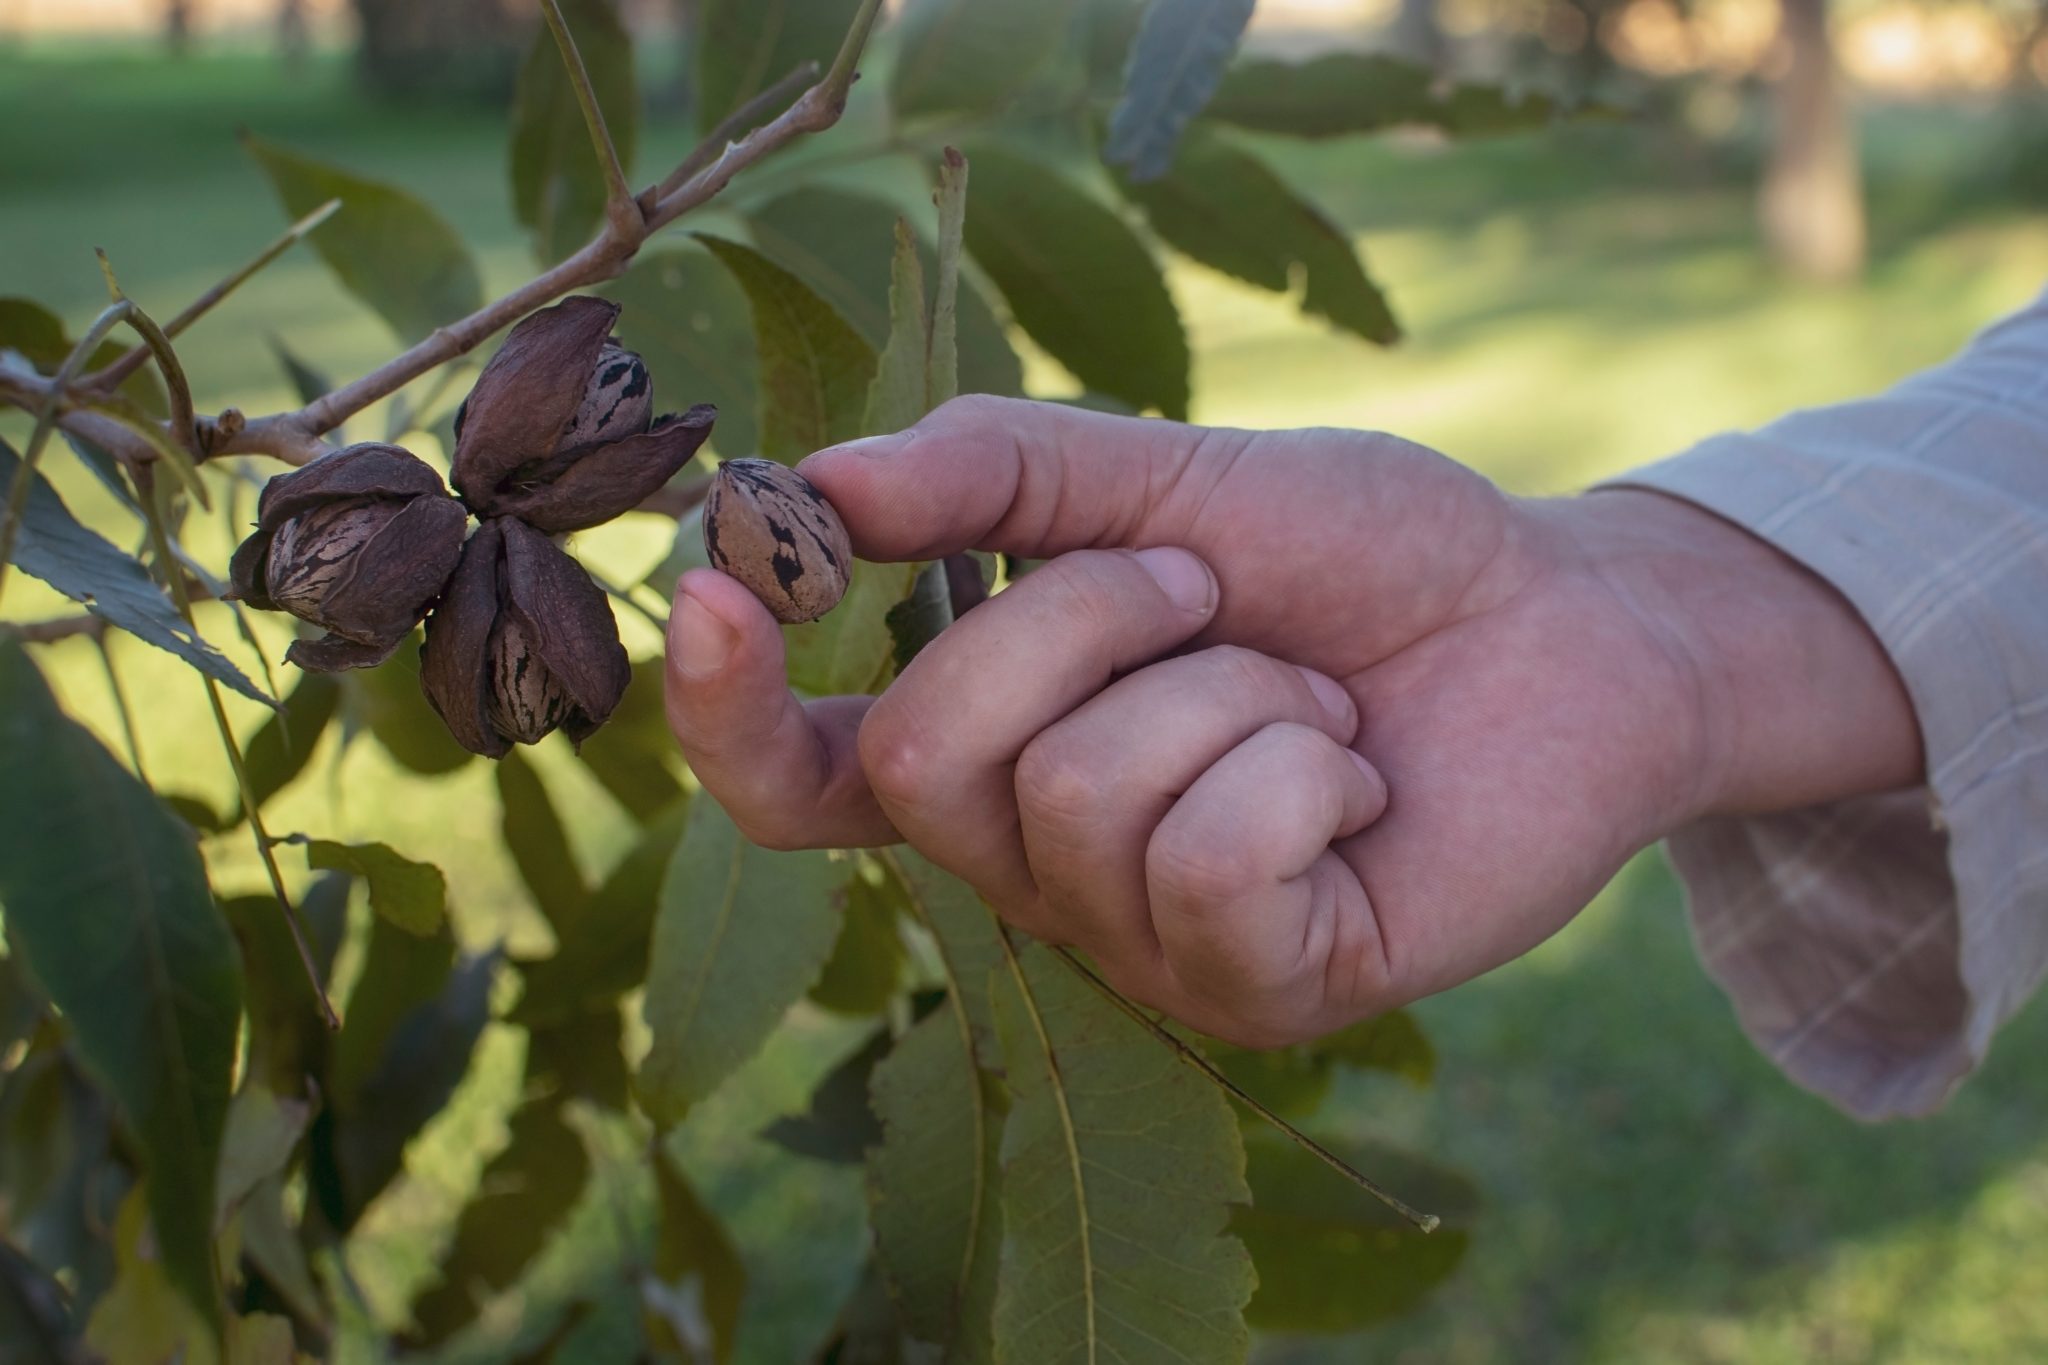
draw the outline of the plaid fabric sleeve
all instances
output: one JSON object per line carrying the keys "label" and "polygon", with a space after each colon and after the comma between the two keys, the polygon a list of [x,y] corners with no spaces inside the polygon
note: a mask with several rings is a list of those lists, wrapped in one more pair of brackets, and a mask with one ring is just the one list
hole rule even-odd
{"label": "plaid fabric sleeve", "polygon": [[1791,1078],[1865,1119],[1933,1111],[1984,1055],[1994,1033],[2026,1000],[2048,969],[2048,295],[1979,336],[1958,358],[1872,399],[1791,415],[1755,433],[1724,435],[1614,482],[1681,497],[1748,529],[1831,581],[1862,614],[1904,678],[1926,743],[1927,788],[1761,817],[1707,819],[1672,836],[1666,850],[1685,884],[1698,950],[1752,1038]]}

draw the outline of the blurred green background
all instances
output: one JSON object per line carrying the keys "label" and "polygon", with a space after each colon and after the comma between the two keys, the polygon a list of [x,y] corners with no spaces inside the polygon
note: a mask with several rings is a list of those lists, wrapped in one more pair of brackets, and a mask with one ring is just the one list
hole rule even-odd
{"label": "blurred green background", "polygon": [[[2039,1002],[2002,1035],[1989,1065],[1937,1119],[1861,1128],[1791,1087],[1748,1047],[1690,951],[1678,889],[1653,854],[1638,860],[1569,931],[1521,961],[1418,1007],[1441,1056],[1436,1089],[1354,1076],[1331,1111],[1342,1129],[1414,1143],[1471,1172],[1486,1199],[1464,1268],[1416,1317],[1346,1342],[1267,1342],[1270,1361],[1529,1362],[2015,1361],[2048,1357],[2048,1081],[2032,1058],[2048,1047],[2048,1006]],[[1384,352],[1302,321],[1289,304],[1184,263],[1170,277],[1196,347],[1196,420],[1258,426],[1322,424],[1387,428],[1442,449],[1523,493],[1563,492],[1723,429],[1866,392],[1934,361],[2048,280],[2038,126],[2004,100],[1888,104],[1863,111],[1871,261],[1855,286],[1789,285],[1764,262],[1752,224],[1759,147],[1749,112],[1706,118],[1680,100],[1659,118],[1453,148],[1400,139],[1266,149],[1285,173],[1358,235],[1410,336]],[[234,137],[243,128],[406,186],[429,200],[473,243],[493,288],[525,280],[531,257],[505,202],[503,113],[493,105],[412,106],[364,94],[340,56],[316,52],[290,74],[262,51],[221,44],[171,62],[153,45],[99,39],[0,46],[0,294],[35,294],[80,328],[105,298],[91,248],[107,248],[131,296],[163,317],[279,228],[279,211]],[[864,1236],[858,1171],[801,1161],[751,1136],[790,1111],[857,1038],[854,1027],[807,1008],[682,1133],[684,1164],[739,1239],[753,1276],[742,1347],[748,1362],[798,1360],[837,1310]],[[388,843],[446,867],[463,939],[539,950],[548,939],[497,839],[497,799],[484,764],[427,780],[356,744],[333,782],[305,780],[275,802],[272,828]],[[392,338],[302,250],[265,273],[180,343],[202,407],[269,411],[292,401],[267,339],[344,378],[389,355]],[[451,1217],[497,1143],[519,1078],[518,1034],[489,1033],[481,1066],[409,1155],[410,1173],[366,1219],[355,1264],[361,1320],[389,1322],[432,1266]],[[615,1257],[646,1200],[625,1153],[526,1286],[503,1300],[446,1360],[499,1360],[543,1307]],[[161,655],[119,638],[112,648],[139,712],[152,776],[226,806],[230,788],[196,678]],[[537,757],[590,870],[622,851],[627,824],[552,739]],[[94,648],[78,640],[45,653],[66,705],[118,745],[116,718]],[[668,525],[638,515],[586,537],[579,551],[616,579],[634,579],[665,550]],[[66,461],[57,481],[79,515],[125,544],[137,528]],[[207,848],[223,891],[257,890],[261,875],[239,839]],[[653,112],[638,161],[651,172],[687,150],[690,130]],[[63,615],[63,601],[24,580],[9,597],[10,617]],[[1047,394],[1073,389],[1054,364],[1027,349],[1029,386]],[[253,669],[217,606],[201,626]],[[658,648],[652,627],[626,620],[636,657]],[[857,184],[874,171],[852,158],[831,173]],[[862,103],[837,139],[861,145]],[[272,658],[286,637],[261,620]]]}

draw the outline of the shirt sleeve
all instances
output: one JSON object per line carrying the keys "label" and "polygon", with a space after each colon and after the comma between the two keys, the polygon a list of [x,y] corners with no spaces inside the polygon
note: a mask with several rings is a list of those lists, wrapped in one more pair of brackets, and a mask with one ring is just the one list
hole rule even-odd
{"label": "shirt sleeve", "polygon": [[1723,435],[1614,482],[1683,498],[1747,529],[1829,580],[1862,615],[1903,677],[1925,741],[1926,788],[1761,817],[1705,819],[1671,836],[1666,849],[1686,888],[1694,936],[1707,969],[1731,998],[1747,1034],[1793,1079],[1865,1119],[1933,1111],[1982,1059],[1997,1028],[2023,1005],[2048,968],[2048,293],[1982,334],[1958,358],[1871,399],[1791,415],[1754,433]]}

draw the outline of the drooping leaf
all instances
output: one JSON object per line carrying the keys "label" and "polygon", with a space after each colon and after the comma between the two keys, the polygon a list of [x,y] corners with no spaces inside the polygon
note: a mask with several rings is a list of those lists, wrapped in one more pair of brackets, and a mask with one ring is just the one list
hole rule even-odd
{"label": "drooping leaf", "polygon": [[1000,1071],[1002,1065],[990,984],[992,973],[1007,964],[996,922],[972,887],[905,846],[879,851],[876,855],[901,883],[915,918],[931,931],[937,943],[949,993],[964,1009],[974,1040],[978,1064],[983,1070]]}
{"label": "drooping leaf", "polygon": [[[259,808],[303,772],[340,703],[341,687],[333,674],[304,672],[282,705],[246,743],[243,755]],[[238,809],[228,823],[239,823],[248,814]]]}
{"label": "drooping leaf", "polygon": [[[877,349],[887,344],[891,324],[891,273],[897,208],[880,198],[825,186],[804,186],[748,211],[748,230],[759,250],[808,284]],[[961,390],[1012,396],[1023,393],[1021,364],[998,317],[981,291],[969,284],[958,288],[956,316],[958,385]],[[936,251],[918,236],[918,264],[927,278],[944,280],[943,250]]]}
{"label": "drooping leaf", "polygon": [[427,702],[420,688],[418,650],[403,645],[390,661],[375,668],[354,670],[341,675],[351,722],[365,726],[399,764],[413,772],[431,776],[445,774],[466,765],[476,756],[459,746]]}
{"label": "drooping leaf", "polygon": [[1221,1092],[1187,1068],[1040,947],[1028,944],[999,976],[998,1017],[1012,1105],[1003,1136],[1002,1207],[1006,1235],[994,1327],[997,1358],[1048,1363],[1125,1359],[1242,1362],[1250,1349],[1241,1310],[1254,1289],[1254,1270],[1242,1244],[1227,1231],[1230,1207],[1248,1200],[1238,1127]]}
{"label": "drooping leaf", "polygon": [[537,771],[514,749],[497,762],[495,776],[501,800],[501,828],[506,846],[536,904],[560,939],[573,935],[588,905],[590,891],[579,870],[563,824]]}
{"label": "drooping leaf", "polygon": [[820,71],[830,66],[851,26],[861,0],[707,0],[701,7],[696,52],[698,123],[700,133],[707,132],[759,92],[777,82],[806,61],[817,61]]}
{"label": "drooping leaf", "polygon": [[844,869],[823,852],[770,853],[748,843],[718,804],[701,795],[693,801],[688,824],[665,876],[653,937],[643,1013],[653,1041],[635,1082],[642,1106],[657,1123],[673,1123],[757,1049],[785,1012],[808,989],[829,954],[839,919],[833,896],[843,883]]}
{"label": "drooping leaf", "polygon": [[1129,57],[1124,94],[1111,117],[1104,159],[1127,168],[1130,179],[1142,183],[1166,173],[1183,130],[1214,94],[1252,16],[1257,0],[1151,0]]}
{"label": "drooping leaf", "polygon": [[360,975],[344,1009],[342,1028],[332,1037],[331,1060],[322,1089],[328,1108],[353,1109],[390,1048],[392,1038],[405,1016],[429,1005],[444,991],[456,956],[451,932],[445,927],[433,936],[422,937],[400,928],[383,916],[372,917]]}
{"label": "drooping leaf", "polygon": [[312,869],[339,871],[363,878],[368,887],[371,909],[381,918],[417,936],[432,936],[443,926],[446,900],[446,878],[437,866],[404,857],[383,843],[346,844],[324,840],[306,840],[308,864]]}
{"label": "drooping leaf", "polygon": [[1014,153],[985,146],[970,150],[975,208],[964,225],[967,249],[1007,299],[1017,323],[1087,386],[1179,421],[1187,416],[1189,351],[1179,315],[1156,261],[1121,218],[1049,168]]}
{"label": "drooping leaf", "polygon": [[889,95],[898,116],[987,113],[1003,106],[1025,89],[1062,46],[1078,0],[1041,0],[1040,4],[992,3],[987,0],[909,0],[898,23],[899,43]]}
{"label": "drooping leaf", "polygon": [[659,410],[681,410],[698,403],[714,403],[719,413],[708,443],[725,459],[757,455],[760,377],[752,316],[746,295],[732,274],[706,251],[691,245],[644,253],[626,274],[599,292],[625,305],[615,330],[623,343],[643,356],[649,370]]}
{"label": "drooping leaf", "polygon": [[667,726],[663,700],[663,661],[655,658],[635,663],[626,693],[605,726],[577,747],[577,755],[605,788],[636,820],[645,823],[675,804],[683,790],[670,760],[676,749]]}
{"label": "drooping leaf", "polygon": [[216,1223],[221,1226],[264,1181],[280,1174],[289,1162],[311,1119],[311,1106],[307,1101],[278,1098],[261,1084],[245,1084],[230,1104],[222,1145],[216,1201]]}
{"label": "drooping leaf", "polygon": [[441,1281],[416,1298],[411,1309],[416,1329],[407,1336],[417,1346],[436,1346],[473,1321],[491,1296],[510,1286],[547,1242],[582,1194],[591,1166],[580,1135],[564,1121],[561,1098],[551,1093],[524,1103],[509,1117],[509,1142],[484,1167],[476,1193],[459,1216],[451,1246],[441,1262]]}
{"label": "drooping leaf", "polygon": [[899,431],[912,425],[928,411],[926,376],[929,340],[922,268],[918,260],[915,238],[906,220],[897,219],[890,294],[890,328],[866,402],[863,430],[871,433]]}
{"label": "drooping leaf", "polygon": [[1335,1144],[1338,1154],[1446,1221],[1436,1232],[1424,1234],[1370,1195],[1335,1177],[1328,1167],[1279,1135],[1261,1132],[1246,1134],[1247,1177],[1252,1193],[1251,1207],[1236,1210],[1230,1224],[1251,1252],[1260,1283],[1245,1315],[1254,1326],[1275,1331],[1330,1334],[1355,1331],[1410,1310],[1459,1265],[1470,1238],[1464,1225],[1477,1204],[1474,1190],[1464,1177],[1416,1156],[1376,1144]]}
{"label": "drooping leaf", "polygon": [[869,1102],[870,1076],[879,1061],[889,1054],[894,1043],[887,1028],[880,1028],[816,1085],[804,1114],[777,1118],[761,1131],[761,1136],[794,1154],[833,1164],[860,1163],[867,1148],[883,1135]]}
{"label": "drooping leaf", "polygon": [[337,1230],[345,1232],[399,1171],[406,1144],[444,1107],[467,1071],[475,1044],[489,1018],[490,985],[498,960],[494,953],[463,961],[450,975],[440,995],[406,1013],[392,1030],[376,1068],[363,1080],[346,1108],[337,1094],[334,1109],[323,1112],[314,1129],[314,1152],[328,1154],[333,1174],[331,1182],[315,1182],[315,1188],[328,1203],[323,1211]]}
{"label": "drooping leaf", "polygon": [[483,302],[481,279],[475,263],[458,235],[439,215],[405,191],[326,164],[253,136],[243,138],[292,219],[303,217],[331,199],[342,200],[342,210],[310,236],[311,243],[347,289],[386,320],[402,341],[415,341],[439,326],[474,312]]}
{"label": "drooping leaf", "polygon": [[647,978],[650,939],[666,873],[684,831],[688,805],[680,800],[649,821],[641,837],[596,889],[579,933],[559,942],[555,956],[521,965],[525,991],[511,1016],[514,1021],[534,1026],[612,1004]]}
{"label": "drooping leaf", "polygon": [[825,446],[860,436],[867,391],[877,365],[874,348],[804,282],[750,246],[699,233],[699,239],[730,270],[748,296],[754,320],[760,370],[760,455],[788,463]]}
{"label": "drooping leaf", "polygon": [[888,1279],[910,1336],[949,1345],[948,1360],[988,1360],[1002,1214],[998,1200],[1002,1115],[994,1102],[995,1089],[976,1066],[971,1029],[951,999],[912,1027],[874,1071],[870,1091],[883,1136],[868,1154],[867,1187],[878,1262]]}
{"label": "drooping leaf", "polygon": [[[607,188],[561,55],[547,25],[538,25],[520,72],[512,114],[509,168],[514,217],[533,233],[535,252],[543,264],[553,264],[582,245],[604,218]],[[632,41],[609,0],[562,0],[562,14],[577,47],[621,163],[630,176],[639,123],[639,100],[634,74]]]}
{"label": "drooping leaf", "polygon": [[1367,275],[1352,242],[1312,205],[1295,194],[1262,160],[1203,126],[1189,130],[1167,175],[1140,184],[1125,179],[1124,190],[1145,212],[1152,227],[1168,244],[1207,265],[1268,290],[1288,292],[1298,271],[1305,283],[1301,308],[1369,341],[1391,345],[1401,334],[1381,290]]}
{"label": "drooping leaf", "polygon": [[[252,700],[274,704],[240,669],[205,640],[181,616],[141,563],[77,521],[39,469],[33,476],[13,552],[13,562],[24,571],[118,627],[167,652]],[[19,455],[0,440],[0,487],[10,487],[20,465]]]}
{"label": "drooping leaf", "polygon": [[815,696],[881,692],[893,675],[895,651],[888,614],[908,596],[920,566],[914,563],[877,563],[856,559],[844,597],[833,611],[818,621],[783,627],[788,677],[792,686]]}
{"label": "drooping leaf", "polygon": [[701,1359],[706,1347],[720,1365],[730,1360],[747,1282],[744,1264],[721,1222],[701,1202],[668,1152],[657,1146],[654,1163],[659,1207],[652,1286],[643,1286],[650,1335],[658,1344],[694,1352]]}
{"label": "drooping leaf", "polygon": [[[282,909],[273,896],[225,898],[220,905],[239,944],[245,969],[249,1041],[248,1074],[277,1094],[293,1098],[307,1094],[307,1079],[322,1076],[330,1036],[293,941]],[[297,908],[323,983],[345,931],[350,879],[332,873],[315,881],[300,898]]]}
{"label": "drooping leaf", "polygon": [[269,347],[291,385],[295,395],[302,404],[316,401],[333,387],[327,375],[303,360],[273,333],[267,339]]}
{"label": "drooping leaf", "polygon": [[241,975],[235,944],[207,887],[206,875],[188,831],[83,728],[64,715],[21,644],[0,640],[0,830],[0,893],[9,935],[53,1004],[66,1015],[82,1056],[122,1107],[149,1174],[150,1215],[165,1270],[178,1291],[217,1332],[221,1320],[211,1264],[211,1213],[241,1007]]}
{"label": "drooping leaf", "polygon": [[857,871],[846,886],[846,908],[832,952],[808,996],[815,1004],[847,1015],[868,1015],[881,1013],[899,991],[906,953],[896,920],[903,891],[878,863]]}
{"label": "drooping leaf", "polygon": [[295,1229],[288,1225],[284,1205],[284,1179],[274,1175],[260,1184],[243,1203],[240,1222],[243,1254],[268,1286],[296,1313],[310,1321],[324,1321],[329,1315],[329,1309],[315,1281]]}
{"label": "drooping leaf", "polygon": [[[1371,52],[1331,53],[1302,63],[1261,60],[1241,62],[1226,72],[1205,117],[1255,131],[1310,138],[1324,138],[1380,131],[1398,126],[1422,126],[1460,137],[1506,134],[1545,126],[1566,111],[1557,100],[1537,92],[1519,96],[1497,85],[1461,84],[1442,90],[1436,73],[1426,66]],[[1592,116],[1607,116],[1612,112],[1597,105],[1577,111]]]}

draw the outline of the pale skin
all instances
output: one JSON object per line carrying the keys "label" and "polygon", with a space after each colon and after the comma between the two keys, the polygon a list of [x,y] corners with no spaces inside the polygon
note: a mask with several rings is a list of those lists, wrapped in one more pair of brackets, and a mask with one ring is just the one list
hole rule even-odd
{"label": "pale skin", "polygon": [[1918,783],[1921,740],[1902,684],[1864,622],[1830,586],[1760,540],[1696,507],[1646,491],[1608,490],[1560,500],[1516,500],[1444,456],[1384,434],[1331,430],[1244,432],[1126,419],[1017,400],[966,398],[943,407],[908,432],[817,453],[800,466],[840,512],[861,558],[902,562],[980,548],[1050,561],[956,621],[879,696],[799,701],[785,685],[781,633],[767,610],[737,581],[700,569],[680,580],[668,638],[667,712],[693,770],[749,837],[772,848],[871,846],[903,841],[976,887],[1008,922],[1036,937],[1082,948],[1123,992],[1211,1035],[1249,1047],[1304,1041],[1486,972],[1557,932],[1634,852],[1701,816],[1794,808]]}

